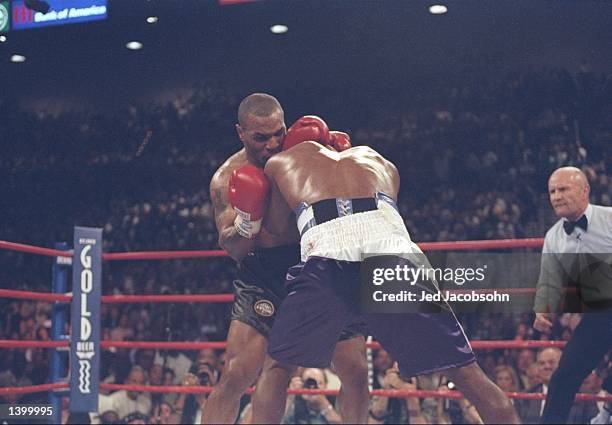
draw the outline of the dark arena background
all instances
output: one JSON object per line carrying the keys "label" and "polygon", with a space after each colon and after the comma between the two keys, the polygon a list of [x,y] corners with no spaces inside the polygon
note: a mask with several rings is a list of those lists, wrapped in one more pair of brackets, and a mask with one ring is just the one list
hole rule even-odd
{"label": "dark arena background", "polygon": [[[538,254],[547,229],[556,221],[547,193],[547,178],[559,166],[577,166],[589,177],[592,204],[612,206],[612,0],[423,1],[417,0],[107,0],[0,1],[0,291],[0,405],[52,405],[54,423],[196,423],[207,394],[223,372],[235,263],[218,252],[212,257],[103,262],[102,281],[103,301],[100,312],[100,408],[89,415],[75,412],[68,404],[66,351],[18,341],[48,342],[71,332],[69,311],[63,328],[54,329],[61,303],[15,291],[50,293],[55,257],[14,250],[11,242],[49,249],[64,241],[72,248],[74,226],[103,228],[103,253],[220,250],[209,191],[211,176],[226,158],[243,147],[234,128],[239,101],[255,91],[273,94],[283,106],[287,128],[302,115],[321,115],[331,128],[349,133],[354,145],[369,145],[395,163],[401,176],[399,208],[413,241],[426,247],[448,250],[470,248],[473,252]],[[553,373],[540,357],[542,347],[563,347],[576,325],[576,314],[557,315],[552,332],[540,333],[532,327],[535,314],[528,309],[517,313],[463,313],[458,316],[485,373],[512,396],[523,421],[537,421],[541,386]],[[371,384],[375,390],[399,390],[382,411],[373,398],[369,423],[477,423],[478,419],[440,373],[405,382],[383,378],[394,362],[374,341],[370,346]],[[571,415],[571,423],[589,423],[602,408],[607,368],[607,359],[584,381]],[[211,365],[210,381],[196,386],[187,372],[203,358]],[[176,303],[120,296],[228,294],[219,298],[178,298]],[[335,423],[324,415],[316,418],[311,402],[306,420],[288,408],[287,423]],[[508,269],[517,281],[511,287],[536,288],[537,265],[534,273]],[[15,388],[52,383],[65,392],[14,392]],[[132,387],[132,394],[110,384],[174,386],[171,393]],[[328,400],[333,404],[340,381],[327,369]],[[249,423],[249,395],[243,396],[238,422]],[[135,341],[184,344],[137,345]],[[461,241],[491,241],[461,247]],[[142,366],[144,373],[134,375],[134,365]]]}

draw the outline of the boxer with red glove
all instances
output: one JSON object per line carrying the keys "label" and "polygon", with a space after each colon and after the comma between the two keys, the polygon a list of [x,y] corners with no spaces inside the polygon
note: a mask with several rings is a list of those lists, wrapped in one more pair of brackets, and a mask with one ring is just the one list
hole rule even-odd
{"label": "boxer with red glove", "polygon": [[347,133],[336,131],[330,131],[324,120],[317,116],[310,115],[304,116],[297,120],[287,131],[283,144],[282,150],[285,151],[298,144],[305,141],[314,141],[326,146],[331,146],[339,153],[352,147],[350,137]]}
{"label": "boxer with red glove", "polygon": [[260,231],[262,221],[267,205],[269,189],[269,182],[262,169],[249,164],[247,164],[233,171],[229,181],[229,200],[231,205],[237,214],[234,222],[234,226],[238,234],[246,238],[251,239],[255,237]]}
{"label": "boxer with red glove", "polygon": [[330,144],[336,151],[341,152],[351,148],[352,146],[350,137],[347,133],[338,131],[330,131]]}
{"label": "boxer with red glove", "polygon": [[324,120],[317,116],[311,115],[300,117],[290,128],[289,128],[283,142],[283,146],[282,150],[285,151],[298,144],[305,141],[314,141],[326,145],[330,145],[330,132],[328,127]]}
{"label": "boxer with red glove", "polygon": [[[234,423],[238,415],[241,398],[244,392],[260,375],[267,347],[267,338],[282,300],[286,296],[285,279],[288,269],[300,261],[299,234],[295,223],[280,232],[272,233],[264,224],[270,217],[272,209],[268,207],[268,182],[262,170],[268,160],[279,153],[286,131],[283,108],[274,97],[264,93],[253,93],[242,100],[238,109],[237,135],[243,146],[226,160],[213,175],[210,184],[210,196],[214,209],[215,224],[219,234],[219,244],[237,263],[237,276],[233,281],[234,295],[227,341],[226,366],[220,380],[207,400],[202,416],[202,424]],[[364,423],[368,416],[360,417],[355,412],[367,404],[368,396],[367,389],[361,394],[361,388],[367,380],[367,363],[365,359],[364,341],[358,329],[346,329],[338,342],[334,363],[344,372],[343,380],[346,397],[339,401],[348,420],[355,423]],[[310,127],[299,131],[304,139],[329,140],[329,130],[316,119],[302,120],[303,127]],[[284,406],[286,382],[275,385],[258,385],[254,398],[272,399]]]}

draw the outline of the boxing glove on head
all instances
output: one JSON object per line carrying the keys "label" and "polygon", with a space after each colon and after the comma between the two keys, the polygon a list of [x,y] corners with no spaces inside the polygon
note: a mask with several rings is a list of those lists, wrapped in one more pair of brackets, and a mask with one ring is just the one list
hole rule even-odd
{"label": "boxing glove on head", "polygon": [[326,123],[319,116],[309,115],[300,118],[289,128],[283,142],[283,152],[300,143],[306,141],[314,141],[326,145],[330,144],[330,140],[329,129]]}

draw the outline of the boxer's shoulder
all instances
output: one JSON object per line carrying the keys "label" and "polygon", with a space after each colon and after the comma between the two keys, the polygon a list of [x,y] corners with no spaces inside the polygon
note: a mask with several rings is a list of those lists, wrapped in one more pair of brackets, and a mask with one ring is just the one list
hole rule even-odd
{"label": "boxer's shoulder", "polygon": [[229,180],[233,171],[238,168],[244,165],[248,164],[245,149],[240,150],[228,158],[214,173],[210,183],[211,190],[214,188],[228,188]]}
{"label": "boxer's shoulder", "polygon": [[288,168],[292,168],[294,164],[298,163],[303,166],[309,162],[303,162],[311,160],[315,158],[323,157],[338,156],[337,152],[330,150],[319,143],[312,141],[304,141],[285,151],[280,152],[271,157],[266,163],[264,171],[269,176],[279,172],[285,172]]}

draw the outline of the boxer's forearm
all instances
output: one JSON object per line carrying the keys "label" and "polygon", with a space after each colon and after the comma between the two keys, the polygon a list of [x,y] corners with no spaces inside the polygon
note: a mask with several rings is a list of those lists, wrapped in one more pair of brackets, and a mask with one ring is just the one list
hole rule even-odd
{"label": "boxer's forearm", "polygon": [[255,248],[255,239],[249,239],[240,235],[233,226],[229,226],[220,232],[219,240],[219,244],[234,260],[238,261],[242,260],[245,256]]}
{"label": "boxer's forearm", "polygon": [[230,206],[225,196],[226,190],[222,189],[213,189],[212,194],[213,203],[215,210],[215,220],[219,235],[218,241],[221,248],[223,248],[234,260],[239,261],[245,257],[250,252],[255,248],[255,239],[245,237],[240,235],[235,225],[237,214],[235,210]]}

